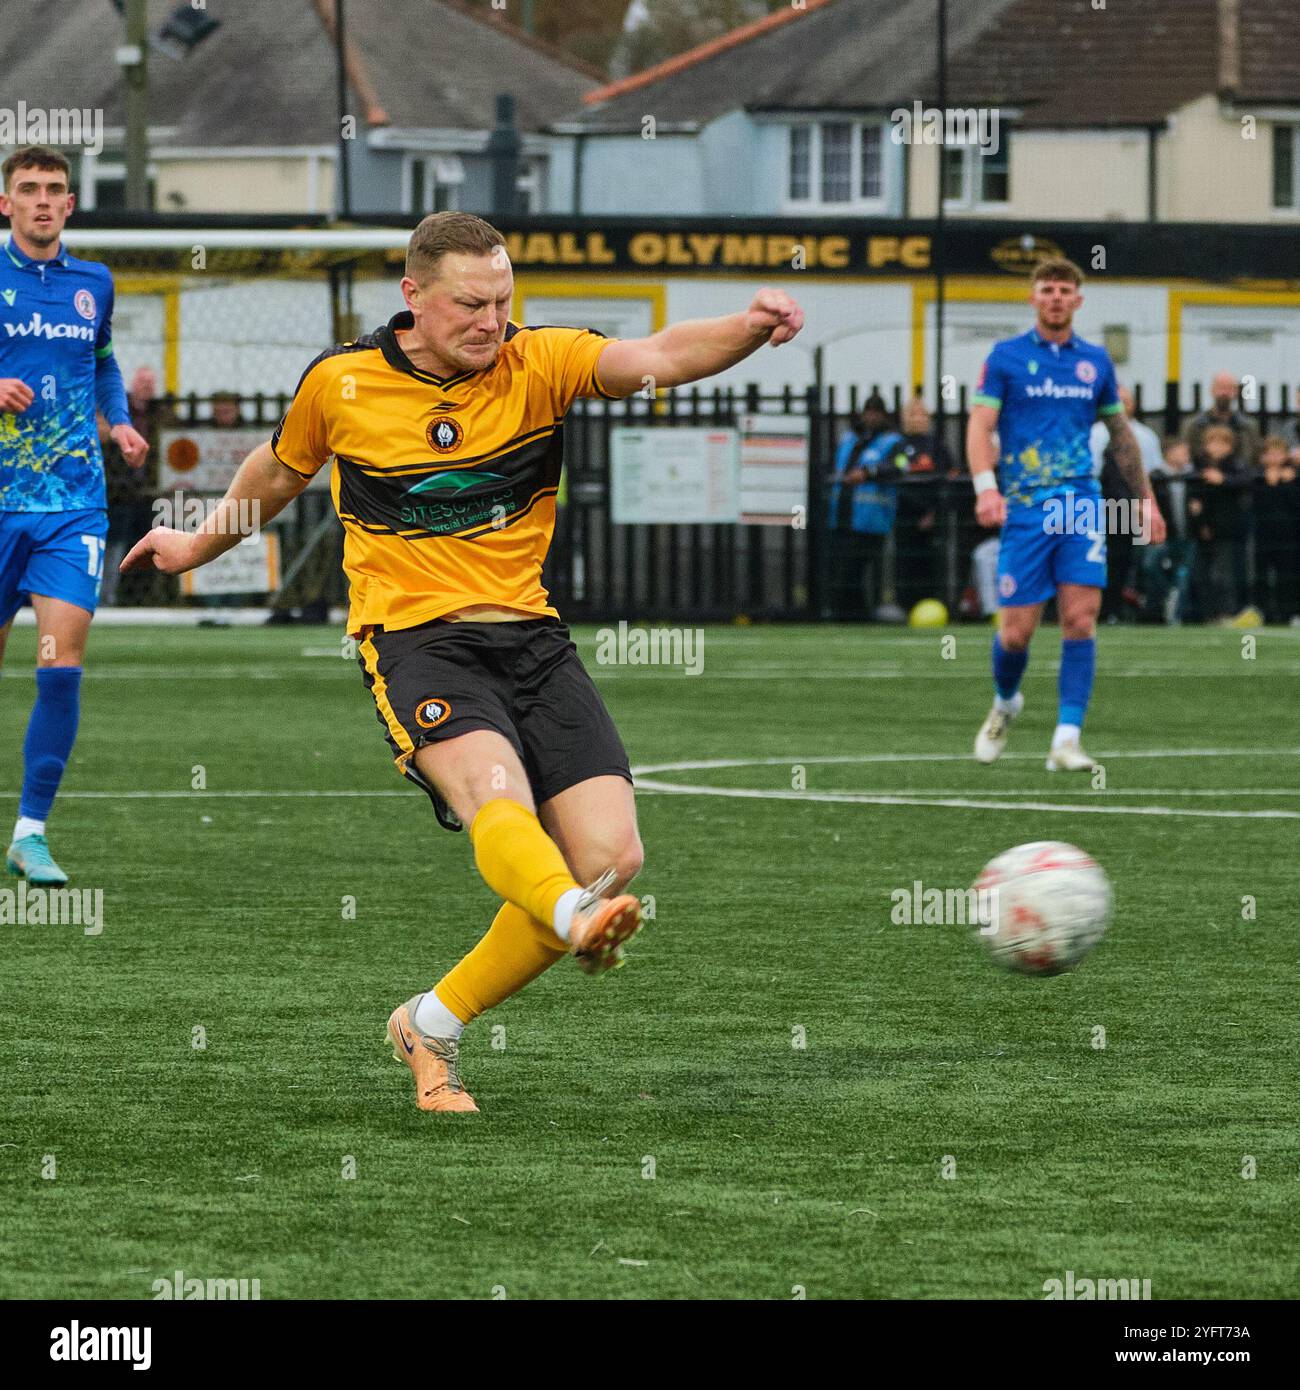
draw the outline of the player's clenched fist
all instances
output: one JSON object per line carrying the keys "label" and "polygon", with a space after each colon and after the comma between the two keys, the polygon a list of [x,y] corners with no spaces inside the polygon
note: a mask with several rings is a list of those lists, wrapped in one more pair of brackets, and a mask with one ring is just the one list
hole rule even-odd
{"label": "player's clenched fist", "polygon": [[14,378],[0,379],[0,411],[12,413],[22,413],[32,403],[34,396],[33,389],[20,379]]}
{"label": "player's clenched fist", "polygon": [[767,332],[769,344],[774,346],[789,341],[800,331],[804,322],[804,313],[796,301],[782,291],[765,287],[757,293],[747,312],[747,324],[756,332]]}
{"label": "player's clenched fist", "polygon": [[179,574],[195,567],[197,562],[194,552],[194,536],[171,528],[157,527],[152,529],[132,547],[121,563],[120,572],[152,567],[166,574]]}
{"label": "player's clenched fist", "polygon": [[993,528],[1002,526],[1006,520],[1007,511],[1005,498],[996,488],[990,488],[977,493],[975,510],[977,522],[984,528]]}

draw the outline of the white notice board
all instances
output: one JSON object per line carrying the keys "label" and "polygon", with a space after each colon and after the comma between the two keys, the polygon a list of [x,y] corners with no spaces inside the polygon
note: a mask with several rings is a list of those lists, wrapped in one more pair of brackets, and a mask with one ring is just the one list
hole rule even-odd
{"label": "white notice board", "polygon": [[807,506],[809,453],[809,420],[807,416],[746,414],[741,418],[740,471],[741,503],[741,521],[748,524],[790,525],[798,514],[795,509]]}
{"label": "white notice board", "polygon": [[646,524],[735,523],[740,517],[740,455],[738,431],[729,428],[665,427],[649,429],[617,427],[611,430],[611,482],[612,520],[618,524]]}

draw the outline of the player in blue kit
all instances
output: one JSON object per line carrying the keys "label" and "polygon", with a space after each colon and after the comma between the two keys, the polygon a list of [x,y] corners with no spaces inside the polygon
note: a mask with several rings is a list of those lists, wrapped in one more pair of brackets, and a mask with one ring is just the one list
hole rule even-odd
{"label": "player in blue kit", "polygon": [[[1095,764],[1079,745],[1095,672],[1096,622],[1106,581],[1106,534],[1114,525],[1132,525],[1153,544],[1164,543],[1165,529],[1119,397],[1113,365],[1104,349],[1073,334],[1073,317],[1082,302],[1082,271],[1067,259],[1040,263],[1032,279],[1030,302],[1036,311],[1036,327],[1023,335],[997,343],[984,365],[969,419],[966,450],[976,493],[976,517],[983,527],[1002,527],[998,572],[1000,626],[993,642],[994,704],[977,737],[974,756],[982,763],[994,763],[1004,750],[1010,724],[1024,708],[1019,686],[1028,661],[1028,648],[1047,601],[1055,595],[1062,632],[1058,719],[1046,765],[1048,770],[1094,770]],[[1104,505],[1094,471],[1088,436],[1098,416],[1107,424],[1114,458],[1139,505],[1139,517]]]}
{"label": "player in blue kit", "polygon": [[32,146],[17,151],[4,161],[0,213],[10,220],[10,232],[0,249],[0,661],[14,613],[29,598],[40,630],[35,698],[23,745],[24,771],[18,817],[6,857],[8,870],[33,884],[58,885],[68,878],[52,859],[44,826],[77,734],[83,655],[102,576],[107,517],[103,461],[96,428],[96,407],[104,414],[124,458],[134,467],[142,466],[148,443],[131,425],[123,382],[111,345],[112,277],[104,265],[75,259],[62,249],[61,234],[74,205],[68,160],[55,150]]}

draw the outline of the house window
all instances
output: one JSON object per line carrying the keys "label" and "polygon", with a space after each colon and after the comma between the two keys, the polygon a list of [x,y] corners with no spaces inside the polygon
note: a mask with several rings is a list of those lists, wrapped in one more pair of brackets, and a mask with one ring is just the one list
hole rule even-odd
{"label": "house window", "polygon": [[870,207],[882,203],[885,196],[885,176],[883,156],[883,126],[879,123],[840,119],[789,125],[786,203],[811,208],[841,209]]}
{"label": "house window", "polygon": [[864,199],[877,200],[883,196],[883,168],[882,155],[883,133],[879,126],[861,126],[860,130],[859,169],[859,196]]}
{"label": "house window", "polygon": [[793,127],[790,131],[789,162],[789,197],[793,200],[807,200],[812,195],[810,182],[812,126],[803,125]]}
{"label": "house window", "polygon": [[1297,195],[1296,170],[1297,163],[1296,154],[1297,141],[1300,136],[1300,126],[1279,124],[1273,127],[1273,207],[1281,209],[1300,210],[1300,199]]}
{"label": "house window", "polygon": [[977,145],[944,146],[942,150],[943,192],[946,205],[961,206],[1008,203],[1010,198],[1009,157],[1009,136],[1005,128],[1000,131],[996,150],[985,155]]}
{"label": "house window", "polygon": [[460,158],[454,156],[408,156],[407,195],[404,211],[423,214],[458,209],[460,184],[464,182],[464,170]]}

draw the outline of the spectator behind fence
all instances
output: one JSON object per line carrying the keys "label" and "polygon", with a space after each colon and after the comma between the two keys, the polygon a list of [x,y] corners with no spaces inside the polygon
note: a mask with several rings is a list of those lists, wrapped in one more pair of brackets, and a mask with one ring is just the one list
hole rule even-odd
{"label": "spectator behind fence", "polygon": [[[1095,473],[1099,478],[1103,499],[1126,503],[1118,512],[1124,524],[1111,528],[1106,538],[1107,582],[1100,615],[1104,622],[1118,622],[1125,612],[1136,608],[1139,598],[1130,585],[1133,568],[1134,524],[1137,509],[1129,506],[1136,498],[1126,484],[1109,448],[1110,436],[1106,424],[1099,420],[1092,427],[1090,443]],[[1144,468],[1149,476],[1163,465],[1160,439],[1153,430],[1136,418],[1136,399],[1128,387],[1120,387],[1118,393],[1138,445]]]}
{"label": "spectator behind fence", "polygon": [[1296,407],[1295,414],[1281,425],[1278,431],[1278,435],[1284,442],[1287,448],[1290,462],[1294,465],[1300,465],[1300,385],[1296,390]]}
{"label": "spectator behind fence", "polygon": [[1231,372],[1216,373],[1211,386],[1213,406],[1188,420],[1183,429],[1183,437],[1191,447],[1194,460],[1204,451],[1204,433],[1211,428],[1226,428],[1232,433],[1234,445],[1232,452],[1233,461],[1232,470],[1243,472],[1255,464],[1259,455],[1261,443],[1260,431],[1256,423],[1237,409],[1238,382]]}
{"label": "spectator behind fence", "polygon": [[1288,623],[1300,613],[1300,488],[1295,467],[1289,461],[1289,450],[1284,436],[1271,436],[1264,440],[1260,461],[1260,472],[1252,483],[1255,521],[1255,603],[1268,623]]}
{"label": "spectator behind fence", "polygon": [[1244,513],[1246,468],[1238,464],[1240,441],[1229,426],[1212,423],[1200,433],[1200,450],[1193,449],[1193,460],[1203,496],[1203,510],[1197,524],[1197,562],[1195,583],[1201,619],[1208,621],[1242,610],[1246,602],[1245,567],[1246,530]]}
{"label": "spectator behind fence", "polygon": [[97,415],[97,427],[103,452],[109,523],[100,596],[101,604],[113,604],[119,590],[119,580],[126,589],[144,590],[153,576],[146,574],[120,578],[117,568],[127,549],[151,526],[152,468],[150,461],[156,457],[155,422],[155,402],[158,397],[157,376],[151,367],[141,366],[133,374],[126,394],[131,427],[150,442],[150,453],[137,465],[129,465],[117,446],[108,435],[108,424],[102,415]]}
{"label": "spectator behind fence", "polygon": [[217,391],[211,396],[211,425],[220,428],[239,428],[246,424],[241,411],[241,398],[238,393],[231,391]]}
{"label": "spectator behind fence", "polygon": [[1140,564],[1144,614],[1150,620],[1178,624],[1192,616],[1192,578],[1196,549],[1196,533],[1203,508],[1201,500],[1193,495],[1195,486],[1190,447],[1184,440],[1172,435],[1165,442],[1160,466],[1151,472],[1151,482],[1159,508],[1167,523],[1167,539],[1163,545],[1146,547],[1141,552]]}
{"label": "spectator behind fence", "polygon": [[937,482],[957,474],[947,447],[933,433],[930,412],[919,395],[906,403],[901,413],[902,437],[894,459],[905,480],[898,489],[895,534],[896,549],[895,594],[898,605],[907,613],[920,599],[940,597],[940,587],[936,571],[935,540],[937,513]]}
{"label": "spectator behind fence", "polygon": [[897,477],[898,470],[893,456],[901,442],[882,397],[873,394],[866,402],[859,417],[839,443],[830,484],[829,514],[830,540],[828,601],[829,615],[838,621],[859,621],[882,602],[884,541],[894,522],[897,487],[883,480]]}

